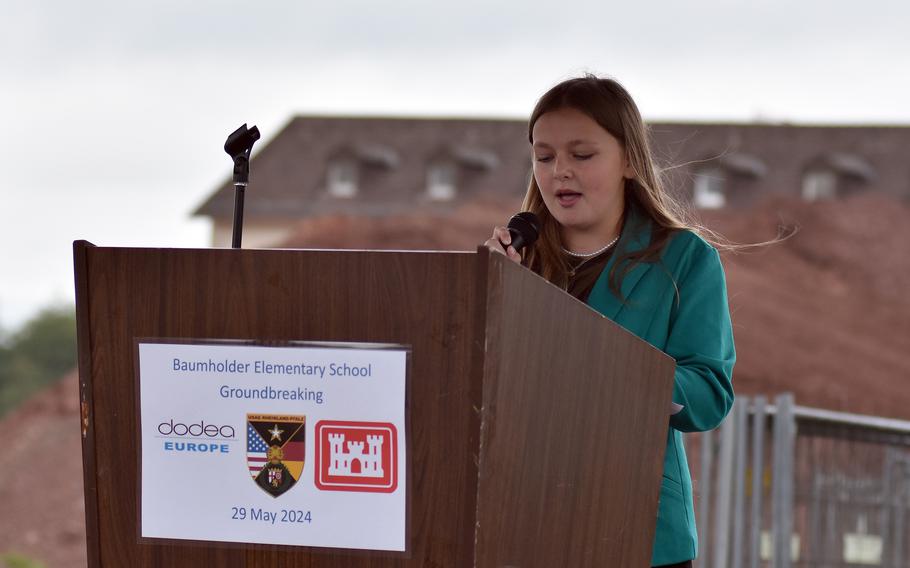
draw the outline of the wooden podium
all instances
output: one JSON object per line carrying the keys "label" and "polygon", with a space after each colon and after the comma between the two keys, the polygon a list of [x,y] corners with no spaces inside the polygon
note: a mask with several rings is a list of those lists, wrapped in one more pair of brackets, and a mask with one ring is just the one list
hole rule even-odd
{"label": "wooden podium", "polygon": [[[667,430],[674,361],[531,272],[485,249],[461,253],[346,251],[105,248],[78,240],[74,246],[88,556],[90,566],[279,566],[376,567],[395,566],[648,567],[650,561]],[[411,346],[410,393],[406,408],[409,425],[408,530],[406,553],[189,541],[149,541],[139,539],[137,391],[133,341],[139,337],[393,343]]]}

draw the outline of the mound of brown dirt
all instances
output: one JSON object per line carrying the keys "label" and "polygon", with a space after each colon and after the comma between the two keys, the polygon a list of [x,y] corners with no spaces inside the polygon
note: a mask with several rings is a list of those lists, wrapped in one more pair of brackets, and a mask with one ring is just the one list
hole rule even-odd
{"label": "mound of brown dirt", "polygon": [[461,206],[451,214],[428,213],[419,211],[406,215],[371,217],[336,215],[308,219],[299,223],[291,237],[281,245],[285,247],[395,250],[473,250],[490,236],[493,226],[506,224],[510,216],[520,209],[521,200],[492,200],[482,199],[469,202]]}
{"label": "mound of brown dirt", "polygon": [[15,552],[44,562],[50,567],[85,566],[86,556],[81,448],[76,372],[72,372],[59,382],[31,399],[0,421],[0,431],[4,432],[4,443],[0,450],[0,553]]}
{"label": "mound of brown dirt", "polygon": [[712,213],[705,222],[735,242],[750,243],[774,238],[779,226],[797,226],[797,232],[789,239],[750,251],[725,255],[739,360],[734,374],[737,391],[747,393],[794,392],[799,404],[910,420],[910,389],[903,384],[910,376],[910,300],[904,292],[910,287],[910,208],[904,203],[881,194],[867,194],[849,200],[808,203],[795,200],[772,200],[748,211]]}

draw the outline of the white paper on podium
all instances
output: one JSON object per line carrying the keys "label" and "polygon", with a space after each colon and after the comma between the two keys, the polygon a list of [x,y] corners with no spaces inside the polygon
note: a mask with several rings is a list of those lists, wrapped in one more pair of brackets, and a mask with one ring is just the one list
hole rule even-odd
{"label": "white paper on podium", "polygon": [[405,395],[408,348],[357,344],[332,346],[261,346],[237,343],[138,343],[139,359],[141,442],[141,537],[399,551],[406,551],[406,466]]}

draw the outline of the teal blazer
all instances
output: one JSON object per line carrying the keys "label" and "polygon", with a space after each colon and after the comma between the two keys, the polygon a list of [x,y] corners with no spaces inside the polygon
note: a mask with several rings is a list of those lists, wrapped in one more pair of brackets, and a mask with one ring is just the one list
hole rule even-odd
{"label": "teal blazer", "polygon": [[734,396],[731,380],[735,353],[724,273],[717,250],[692,231],[677,232],[666,245],[659,262],[640,263],[627,273],[621,284],[622,300],[609,289],[608,275],[616,258],[624,252],[646,249],[651,237],[650,221],[633,211],[628,216],[616,251],[595,284],[587,300],[590,306],[631,332],[674,358],[676,362],[675,379],[672,400],[684,407],[679,413],[670,416],[652,560],[652,566],[676,563],[695,558],[697,551],[697,534],[693,507],[692,484],[681,433],[711,430],[719,425],[731,408]]}

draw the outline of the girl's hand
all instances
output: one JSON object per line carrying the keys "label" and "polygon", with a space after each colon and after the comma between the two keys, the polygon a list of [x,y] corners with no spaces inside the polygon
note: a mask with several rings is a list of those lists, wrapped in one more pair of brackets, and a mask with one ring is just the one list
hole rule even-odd
{"label": "girl's hand", "polygon": [[484,242],[484,246],[494,252],[505,255],[512,260],[521,263],[521,255],[510,245],[511,241],[511,236],[507,228],[498,226],[494,228],[493,233],[491,238]]}

